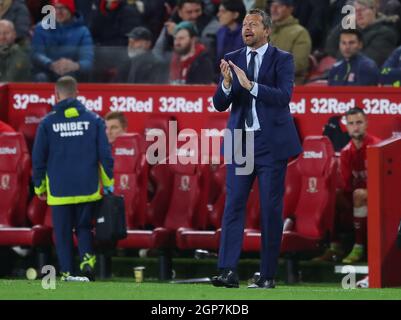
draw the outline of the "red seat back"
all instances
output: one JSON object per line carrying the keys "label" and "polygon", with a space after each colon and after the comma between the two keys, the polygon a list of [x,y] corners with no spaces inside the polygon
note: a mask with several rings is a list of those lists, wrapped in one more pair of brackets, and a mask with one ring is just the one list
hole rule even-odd
{"label": "red seat back", "polygon": [[334,151],[330,140],[324,136],[310,136],[305,138],[303,146],[304,151],[297,161],[297,168],[301,176],[301,188],[298,202],[295,211],[295,227],[297,232],[306,236],[322,238],[326,232],[331,231],[333,226],[334,212],[335,188],[336,162],[334,158]]}
{"label": "red seat back", "polygon": [[147,190],[147,174],[145,157],[143,152],[142,137],[138,134],[130,133],[119,136],[116,140],[113,145],[114,171],[115,187],[115,193],[124,196],[125,207],[128,229],[132,229],[144,227],[145,223],[146,194]]}
{"label": "red seat back", "polygon": [[216,113],[210,115],[206,120],[202,128],[201,135],[201,146],[202,160],[205,164],[204,177],[204,182],[208,185],[209,193],[207,199],[207,207],[205,220],[202,221],[204,226],[208,228],[217,229],[221,227],[221,222],[224,209],[226,193],[225,186],[226,169],[223,158],[221,154],[221,146],[223,145],[224,129],[226,129],[228,114]]}
{"label": "red seat back", "polygon": [[31,103],[27,105],[27,109],[25,110],[24,115],[20,120],[19,124],[17,126],[17,131],[22,133],[26,140],[28,147],[29,151],[31,151],[33,146],[37,128],[39,124],[43,117],[51,111],[51,106],[46,103]]}
{"label": "red seat back", "polygon": [[181,142],[177,149],[177,164],[172,164],[170,159],[169,169],[173,175],[173,181],[170,205],[165,220],[164,226],[169,229],[176,230],[182,227],[186,228],[205,229],[207,221],[207,201],[209,192],[207,176],[205,173],[206,167],[198,163],[200,159],[199,150],[199,142],[198,138],[192,139],[187,137],[187,140]]}
{"label": "red seat back", "polygon": [[[166,157],[169,153],[168,143],[169,139],[169,121],[175,121],[175,117],[168,115],[161,114],[159,115],[152,115],[148,117],[145,121],[144,130],[144,144],[145,150],[158,139],[154,137],[156,136],[164,135],[166,140]],[[146,138],[149,136],[154,138],[149,141],[148,142]]]}
{"label": "red seat back", "polygon": [[28,218],[32,226],[37,225],[44,225],[45,223],[46,212],[48,208],[46,201],[44,201],[40,200],[37,196],[34,196],[30,202],[28,208],[27,215],[28,213]]}
{"label": "red seat back", "polygon": [[283,215],[284,219],[290,217],[294,217],[295,211],[299,198],[300,191],[301,187],[301,177],[298,171],[297,164],[297,159],[290,162],[287,167],[285,182],[285,189],[284,200]]}
{"label": "red seat back", "polygon": [[249,194],[246,211],[246,216],[245,227],[248,229],[260,229],[260,196],[259,191],[258,180],[256,177]]}
{"label": "red seat back", "polygon": [[30,164],[30,158],[25,141],[21,133],[4,133],[0,135],[0,225],[13,226],[21,226],[25,224],[26,220],[26,214],[29,192],[29,185],[31,169]]}

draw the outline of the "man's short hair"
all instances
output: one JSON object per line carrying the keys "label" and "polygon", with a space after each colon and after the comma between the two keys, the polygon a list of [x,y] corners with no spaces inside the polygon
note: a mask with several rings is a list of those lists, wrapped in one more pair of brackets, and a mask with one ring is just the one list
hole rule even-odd
{"label": "man's short hair", "polygon": [[265,28],[267,29],[271,29],[272,27],[272,21],[270,15],[269,15],[264,11],[260,9],[251,9],[248,13],[248,15],[260,15],[262,18],[262,22]]}
{"label": "man's short hair", "polygon": [[120,123],[122,127],[122,128],[126,129],[128,126],[128,122],[124,114],[125,113],[114,111],[116,112],[110,112],[106,114],[105,119],[106,121],[111,120],[118,120]]}
{"label": "man's short hair", "polygon": [[57,92],[62,95],[68,97],[74,97],[77,93],[77,83],[76,79],[70,76],[64,76],[60,78],[59,78],[56,83],[55,85],[56,89]]}
{"label": "man's short hair", "polygon": [[192,22],[188,21],[183,21],[176,25],[176,26],[174,30],[174,35],[178,33],[179,31],[183,30],[187,30],[191,38],[198,36],[198,33],[197,28]]}
{"label": "man's short hair", "polygon": [[202,6],[203,5],[202,0],[178,0],[177,3],[177,7],[181,9],[185,3],[193,3],[198,4]]}
{"label": "man's short hair", "polygon": [[237,23],[242,23],[243,20],[246,14],[246,9],[244,4],[242,0],[222,0],[221,3],[222,6],[227,10],[232,12],[236,12],[238,13],[238,17],[236,20]]}
{"label": "man's short hair", "polygon": [[356,29],[342,29],[340,32],[340,38],[342,34],[350,34],[355,35],[358,39],[358,41],[363,42],[362,34],[360,30]]}
{"label": "man's short hair", "polygon": [[364,112],[362,108],[356,107],[349,109],[345,114],[346,118],[347,117],[351,115],[361,114],[365,117],[366,117],[366,113]]}

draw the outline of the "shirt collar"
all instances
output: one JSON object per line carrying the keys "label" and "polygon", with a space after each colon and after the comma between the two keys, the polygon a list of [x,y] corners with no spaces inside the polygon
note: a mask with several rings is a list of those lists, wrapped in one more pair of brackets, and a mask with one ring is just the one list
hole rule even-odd
{"label": "shirt collar", "polygon": [[[256,51],[258,54],[258,55],[263,56],[266,52],[268,48],[269,43],[266,43],[266,44],[258,48]],[[247,52],[246,50],[247,56],[252,50],[253,52],[252,48],[248,47],[247,48]]]}

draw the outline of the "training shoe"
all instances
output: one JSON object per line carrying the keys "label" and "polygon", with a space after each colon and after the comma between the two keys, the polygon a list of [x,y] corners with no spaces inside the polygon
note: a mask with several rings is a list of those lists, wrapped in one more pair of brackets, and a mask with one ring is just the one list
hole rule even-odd
{"label": "training shoe", "polygon": [[332,243],[331,243],[329,248],[327,248],[323,254],[323,255],[314,258],[312,261],[324,261],[337,262],[341,260],[341,259],[344,255],[344,253],[340,244],[334,242]]}
{"label": "training shoe", "polygon": [[85,277],[89,279],[91,281],[95,281],[95,271],[96,257],[95,255],[91,255],[87,253],[84,257],[83,260],[80,265],[81,274]]}
{"label": "training shoe", "polygon": [[61,274],[61,281],[70,282],[88,282],[90,281],[87,277],[71,276],[69,272],[65,272]]}
{"label": "training shoe", "polygon": [[366,277],[356,283],[356,286],[359,288],[369,288],[369,276],[366,276]]}
{"label": "training shoe", "polygon": [[343,263],[347,264],[351,264],[362,261],[364,258],[364,247],[361,245],[354,245],[353,249],[352,250],[347,257],[342,260]]}

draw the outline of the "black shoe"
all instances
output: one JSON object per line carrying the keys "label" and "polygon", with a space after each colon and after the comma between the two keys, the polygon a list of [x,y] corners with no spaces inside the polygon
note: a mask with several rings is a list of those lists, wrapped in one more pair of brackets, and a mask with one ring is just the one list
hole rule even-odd
{"label": "black shoe", "polygon": [[213,285],[213,286],[220,287],[235,288],[239,288],[239,283],[238,276],[235,271],[231,270],[225,270],[218,276],[214,276],[211,281]]}
{"label": "black shoe", "polygon": [[275,281],[274,279],[268,280],[263,280],[261,279],[247,287],[253,289],[251,288],[267,289],[271,289],[275,288]]}

